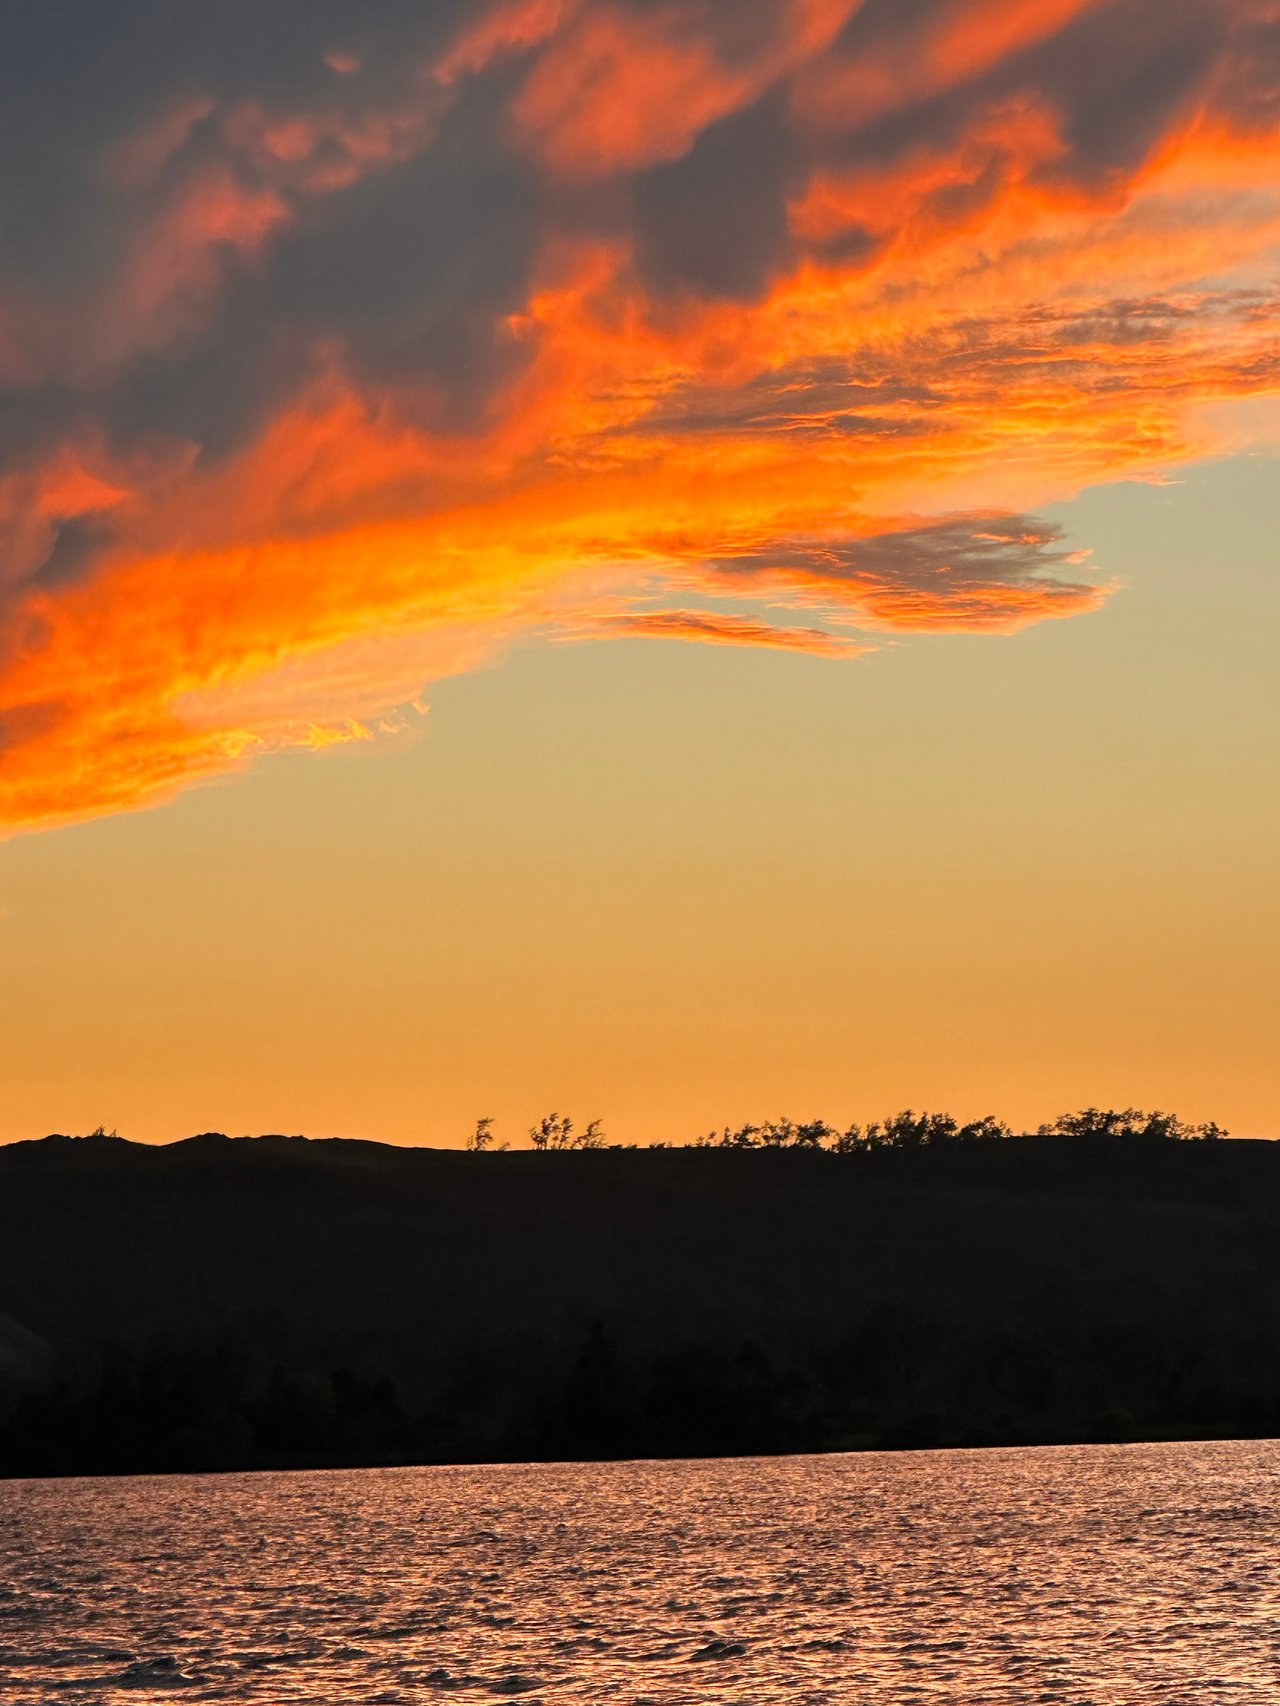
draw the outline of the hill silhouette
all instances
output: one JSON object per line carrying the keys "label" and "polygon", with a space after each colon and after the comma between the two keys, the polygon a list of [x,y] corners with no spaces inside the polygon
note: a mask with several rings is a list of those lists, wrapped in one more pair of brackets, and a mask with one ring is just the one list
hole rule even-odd
{"label": "hill silhouette", "polygon": [[1154,1136],[1065,1133],[837,1153],[801,1145],[466,1154],[341,1140],[207,1135],[160,1147],[108,1137],[47,1139],[0,1148],[0,1474],[28,1474],[426,1461],[719,1454],[889,1446],[1280,1434],[1280,1147],[1263,1142],[1174,1142]]}

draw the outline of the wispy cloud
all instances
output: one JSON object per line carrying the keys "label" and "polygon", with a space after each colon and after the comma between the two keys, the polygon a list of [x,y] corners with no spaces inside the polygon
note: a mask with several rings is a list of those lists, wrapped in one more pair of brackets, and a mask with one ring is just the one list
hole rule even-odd
{"label": "wispy cloud", "polygon": [[704,565],[727,585],[749,590],[759,580],[796,600],[806,597],[840,607],[864,624],[888,628],[940,631],[1011,631],[1048,617],[1080,614],[1099,607],[1107,592],[1099,585],[1070,576],[1069,570],[1079,571],[1086,554],[1065,548],[1059,530],[1026,517],[997,514],[968,516],[857,538],[794,538],[739,548]]}
{"label": "wispy cloud", "polygon": [[1279,12],[1272,0],[1166,0],[1155,28],[1149,0],[662,0],[440,0],[436,5],[300,0],[175,8],[126,0],[68,32],[54,8],[37,8],[0,70],[0,693],[0,820],[21,826],[131,807],[281,745],[348,737],[529,627],[552,627],[569,591],[608,586],[579,628],[856,653],[861,643],[778,619],[619,604],[619,581],[774,604],[869,629],[1002,630],[1095,609],[1106,585],[1027,509],[1105,478],[1153,476],[1215,446],[1210,422],[1280,388]]}
{"label": "wispy cloud", "polygon": [[870,649],[864,644],[818,628],[769,624],[744,616],[703,610],[668,608],[596,613],[568,630],[572,637],[649,637],[723,644],[746,645],[796,651],[823,657],[855,657]]}

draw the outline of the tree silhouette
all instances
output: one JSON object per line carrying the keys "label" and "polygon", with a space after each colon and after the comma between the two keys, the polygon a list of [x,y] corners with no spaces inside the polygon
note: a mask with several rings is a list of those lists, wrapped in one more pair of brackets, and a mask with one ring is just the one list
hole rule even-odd
{"label": "tree silhouette", "polygon": [[1215,1121],[1192,1125],[1160,1110],[1147,1112],[1131,1107],[1120,1110],[1089,1107],[1072,1114],[1065,1114],[1039,1127],[1039,1135],[1084,1138],[1144,1139],[1158,1141],[1216,1141],[1229,1135]]}
{"label": "tree silhouette", "polygon": [[476,1122],[476,1129],[467,1135],[466,1148],[476,1155],[483,1155],[484,1150],[505,1150],[507,1145],[493,1141],[493,1114],[486,1114]]}
{"label": "tree silhouette", "polygon": [[579,1132],[571,1118],[552,1111],[531,1128],[529,1134],[532,1146],[536,1151],[559,1150],[600,1150],[607,1146],[602,1120],[595,1119]]}

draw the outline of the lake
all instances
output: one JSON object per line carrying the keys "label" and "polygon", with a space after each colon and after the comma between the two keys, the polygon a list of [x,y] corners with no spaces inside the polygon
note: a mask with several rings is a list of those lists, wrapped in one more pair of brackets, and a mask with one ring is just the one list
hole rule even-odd
{"label": "lake", "polygon": [[148,1699],[347,1703],[521,1698],[529,1702],[795,1703],[799,1706],[988,1706],[1060,1703],[1272,1706],[1280,1696],[1280,1444],[1251,1442],[596,1465],[490,1467],[0,1483],[0,1697],[9,1705]]}

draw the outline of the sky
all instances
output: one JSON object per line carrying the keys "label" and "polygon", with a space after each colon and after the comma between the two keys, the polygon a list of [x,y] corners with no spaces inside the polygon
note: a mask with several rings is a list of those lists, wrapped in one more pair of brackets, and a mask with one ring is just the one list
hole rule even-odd
{"label": "sky", "polygon": [[908,1104],[1035,1123],[1084,1102],[1157,1105],[1253,1134],[1280,1134],[1277,640],[1280,636],[1280,3],[1262,0],[391,0],[5,3],[0,137],[0,1140],[103,1125],[152,1141],[218,1128],[458,1142],[481,1113],[513,1140],[552,1106],[638,1142],[781,1113],[862,1120]]}

